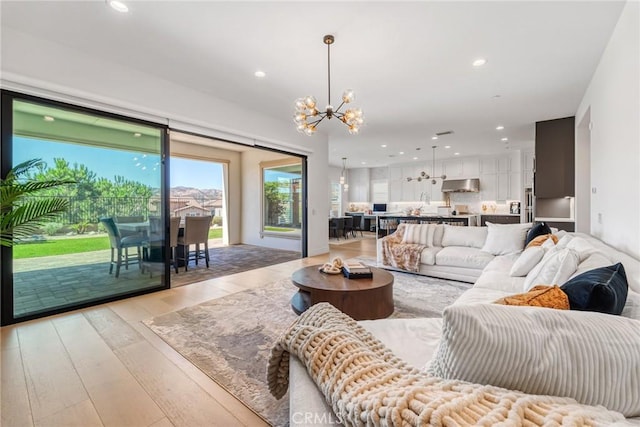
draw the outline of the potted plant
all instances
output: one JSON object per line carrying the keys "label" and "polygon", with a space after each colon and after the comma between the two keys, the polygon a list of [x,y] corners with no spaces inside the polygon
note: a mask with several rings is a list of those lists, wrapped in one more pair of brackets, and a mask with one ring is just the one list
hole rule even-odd
{"label": "potted plant", "polygon": [[64,198],[48,197],[33,199],[29,198],[35,196],[42,190],[75,183],[71,180],[50,180],[42,181],[25,178],[30,170],[43,164],[42,159],[33,159],[22,163],[11,169],[5,178],[0,180],[0,245],[8,247],[13,245],[15,240],[32,235],[46,222],[55,218],[58,214],[67,210],[70,202]]}

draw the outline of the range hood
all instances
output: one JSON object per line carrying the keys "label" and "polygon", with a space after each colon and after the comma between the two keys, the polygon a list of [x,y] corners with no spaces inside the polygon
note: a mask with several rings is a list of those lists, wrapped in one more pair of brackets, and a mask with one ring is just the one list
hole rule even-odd
{"label": "range hood", "polygon": [[476,179],[467,179],[447,180],[443,181],[441,192],[480,192],[480,186],[479,179],[475,178]]}

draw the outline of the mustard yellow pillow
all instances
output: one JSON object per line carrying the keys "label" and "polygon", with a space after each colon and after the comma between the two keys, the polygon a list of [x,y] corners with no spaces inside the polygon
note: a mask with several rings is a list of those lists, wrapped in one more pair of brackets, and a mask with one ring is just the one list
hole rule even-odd
{"label": "mustard yellow pillow", "polygon": [[540,246],[548,239],[552,239],[555,245],[558,241],[558,237],[552,234],[546,234],[544,235],[538,236],[530,241],[528,245],[527,243],[526,249],[527,248],[535,246]]}
{"label": "mustard yellow pillow", "polygon": [[568,297],[557,285],[550,286],[542,285],[535,286],[529,291],[525,293],[508,296],[500,299],[493,303],[498,304],[516,306],[533,306],[551,308],[566,310],[570,308]]}

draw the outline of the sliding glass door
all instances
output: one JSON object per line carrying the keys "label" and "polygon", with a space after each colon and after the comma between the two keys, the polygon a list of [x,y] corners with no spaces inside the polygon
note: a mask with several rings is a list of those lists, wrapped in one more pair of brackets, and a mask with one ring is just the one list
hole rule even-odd
{"label": "sliding glass door", "polygon": [[21,204],[49,199],[64,200],[68,206],[64,212],[43,221],[26,236],[13,240],[13,248],[2,247],[2,320],[5,324],[166,287],[165,277],[167,273],[165,232],[167,228],[163,155],[165,151],[165,128],[157,125],[15,94],[2,92],[2,176],[6,177],[10,169],[24,162],[38,161],[20,176],[21,181],[37,181],[64,180],[72,183],[27,194],[13,206],[14,210]]}

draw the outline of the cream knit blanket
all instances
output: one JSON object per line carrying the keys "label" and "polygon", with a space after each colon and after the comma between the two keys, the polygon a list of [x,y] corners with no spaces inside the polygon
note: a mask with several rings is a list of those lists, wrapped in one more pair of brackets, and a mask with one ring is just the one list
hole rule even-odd
{"label": "cream knit blanket", "polygon": [[327,303],[319,303],[304,312],[279,339],[272,348],[267,373],[270,392],[278,399],[284,395],[288,387],[289,353],[295,354],[299,358],[337,416],[345,426],[554,426],[593,426],[608,425],[625,419],[621,414],[598,407],[582,405],[569,398],[526,394],[496,387],[435,378],[420,372],[397,357],[379,341],[352,319]]}

